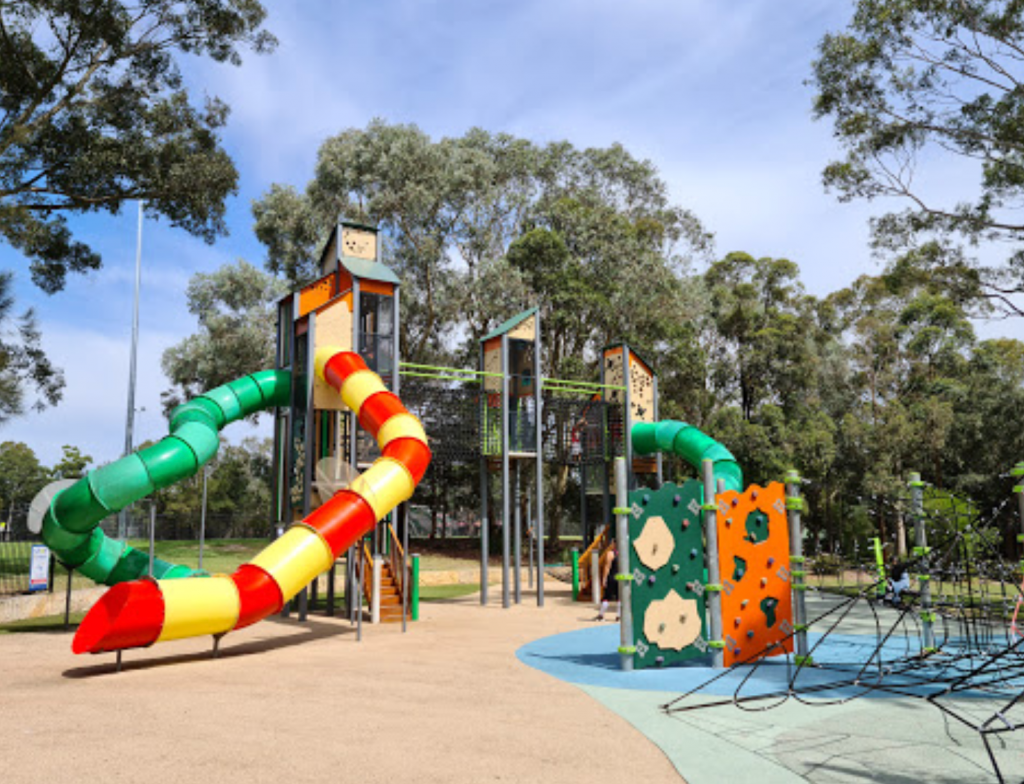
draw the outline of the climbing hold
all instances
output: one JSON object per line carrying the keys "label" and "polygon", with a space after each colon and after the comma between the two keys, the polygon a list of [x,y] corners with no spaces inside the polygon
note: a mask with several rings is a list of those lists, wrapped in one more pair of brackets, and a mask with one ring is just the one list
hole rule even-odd
{"label": "climbing hold", "polygon": [[769,568],[772,567],[775,561],[774,557],[770,557],[768,560],[767,565]]}
{"label": "climbing hold", "polygon": [[672,573],[677,575],[681,568],[679,564],[673,564],[672,567]]}
{"label": "climbing hold", "polygon": [[683,519],[682,524],[682,529],[685,530],[689,527],[690,523],[691,522],[687,519]]}
{"label": "climbing hold", "polygon": [[757,490],[753,490],[751,493],[751,497],[752,501],[757,499],[759,494]]}
{"label": "climbing hold", "polygon": [[746,635],[748,639],[753,639],[755,634],[753,629],[747,631]]}
{"label": "climbing hold", "polygon": [[650,499],[650,495],[645,493],[642,498],[642,502],[645,506],[649,503]]}
{"label": "climbing hold", "polygon": [[762,587],[766,587],[768,582],[767,578],[763,577],[760,582],[761,586]]}
{"label": "climbing hold", "polygon": [[690,552],[690,557],[691,559],[695,559],[697,557],[698,553],[697,549],[693,548]]}
{"label": "climbing hold", "polygon": [[739,499],[737,498],[733,498],[731,502],[731,506],[735,507],[739,505]]}
{"label": "climbing hold", "polygon": [[738,657],[740,655],[741,649],[737,647],[733,649],[733,655]]}
{"label": "climbing hold", "polygon": [[660,656],[656,657],[655,662],[657,666],[662,666],[664,663],[664,658],[663,656]]}
{"label": "climbing hold", "polygon": [[681,502],[681,496],[677,494],[673,496],[673,506],[678,506]]}
{"label": "climbing hold", "polygon": [[648,581],[649,585],[654,585],[656,581],[656,577],[653,574],[649,576]]}
{"label": "climbing hold", "polygon": [[727,527],[731,527],[732,523],[732,518],[727,518],[725,521]]}
{"label": "climbing hold", "polygon": [[742,622],[742,617],[738,616],[734,618],[734,624],[737,628],[738,627],[740,626]]}
{"label": "climbing hold", "polygon": [[745,609],[746,607],[749,603],[749,599],[743,599],[741,603],[741,609]]}

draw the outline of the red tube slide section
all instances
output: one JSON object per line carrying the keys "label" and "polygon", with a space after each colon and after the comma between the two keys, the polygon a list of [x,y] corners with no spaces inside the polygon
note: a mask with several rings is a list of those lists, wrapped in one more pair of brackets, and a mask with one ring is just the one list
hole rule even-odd
{"label": "red tube slide section", "polygon": [[91,609],[77,631],[72,648],[75,653],[95,653],[148,646],[157,642],[203,635],[219,635],[251,625],[276,612],[315,577],[330,568],[338,556],[374,528],[377,522],[414,492],[432,457],[422,425],[355,353],[333,349],[319,349],[316,356],[316,374],[339,393],[344,403],[356,413],[362,426],[376,438],[383,455],[347,489],[343,489],[231,575],[168,580],[143,579],[114,585]]}

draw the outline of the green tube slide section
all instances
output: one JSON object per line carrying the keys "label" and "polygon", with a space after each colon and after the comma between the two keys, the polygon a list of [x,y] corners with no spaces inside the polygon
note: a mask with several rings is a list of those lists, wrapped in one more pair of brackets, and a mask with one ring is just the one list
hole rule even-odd
{"label": "green tube slide section", "polygon": [[[42,537],[61,563],[98,582],[109,585],[141,578],[149,573],[149,556],[121,542],[107,537],[98,526],[101,521],[155,491],[194,475],[216,452],[219,446],[219,430],[228,424],[265,409],[289,406],[291,383],[288,371],[267,370],[234,380],[176,408],[170,416],[170,434],[157,443],[93,471],[73,485],[55,495],[43,520]],[[158,579],[173,579],[204,574],[187,567],[154,559],[153,576]]]}
{"label": "green tube slide section", "polygon": [[703,460],[710,459],[713,463],[715,480],[724,479],[725,489],[742,492],[744,486],[742,470],[732,454],[725,446],[691,425],[679,421],[666,420],[656,423],[635,423],[631,431],[633,449],[640,454],[650,454],[660,452],[674,454],[684,459],[700,473]]}

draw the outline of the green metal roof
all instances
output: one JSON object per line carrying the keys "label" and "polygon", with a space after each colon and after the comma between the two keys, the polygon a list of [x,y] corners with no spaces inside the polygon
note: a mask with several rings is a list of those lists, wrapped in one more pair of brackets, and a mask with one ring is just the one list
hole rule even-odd
{"label": "green metal roof", "polygon": [[480,339],[483,342],[502,335],[508,332],[538,312],[538,308],[534,307],[515,316],[509,319]]}
{"label": "green metal roof", "polygon": [[392,270],[381,262],[362,259],[341,255],[340,263],[354,278],[377,281],[400,285],[401,281]]}

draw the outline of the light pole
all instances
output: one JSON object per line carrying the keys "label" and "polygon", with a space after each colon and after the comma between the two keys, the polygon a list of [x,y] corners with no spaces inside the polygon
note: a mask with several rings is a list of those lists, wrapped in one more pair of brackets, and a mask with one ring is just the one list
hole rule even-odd
{"label": "light pole", "polygon": [[[135,393],[137,369],[137,354],[139,323],[139,302],[140,298],[143,210],[144,201],[139,200],[138,207],[137,240],[134,297],[128,392],[124,456],[130,455],[133,450],[133,436],[135,405]],[[118,516],[118,537],[123,540],[127,534],[127,515],[125,510],[121,510]]]}

